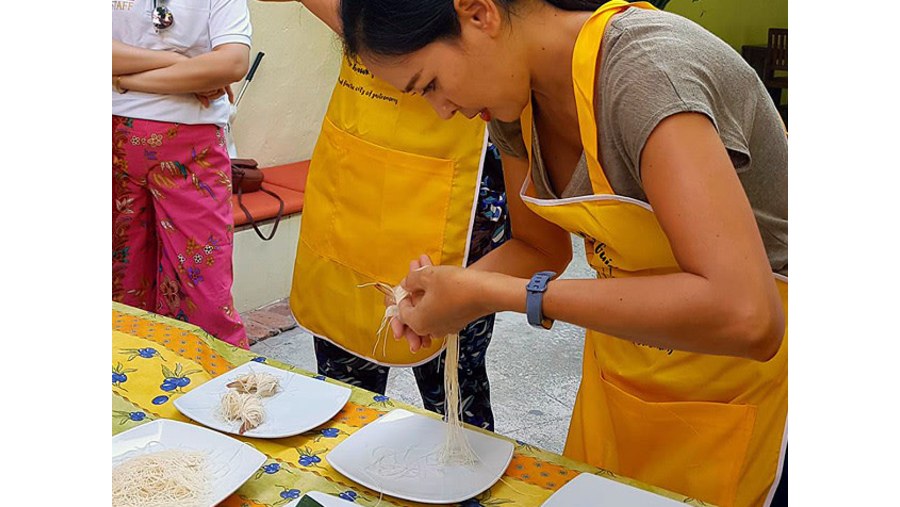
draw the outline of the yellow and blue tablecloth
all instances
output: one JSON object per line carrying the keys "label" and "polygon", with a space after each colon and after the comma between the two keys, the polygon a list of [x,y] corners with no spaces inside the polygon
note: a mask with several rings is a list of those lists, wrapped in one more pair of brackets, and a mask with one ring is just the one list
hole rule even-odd
{"label": "yellow and blue tablecloth", "polygon": [[[221,504],[228,507],[280,507],[308,491],[321,491],[367,506],[379,505],[386,506],[419,506],[426,505],[385,496],[357,484],[335,471],[328,463],[328,452],[355,431],[395,408],[438,417],[430,412],[393,400],[389,397],[327,379],[223,342],[192,325],[113,302],[112,314],[112,435],[149,421],[161,418],[191,422],[173,407],[173,400],[208,380],[249,361],[263,362],[272,366],[351,388],[352,394],[346,406],[331,420],[318,428],[297,436],[280,439],[257,439],[232,436],[252,445],[267,456],[267,461],[240,489]],[[521,506],[539,506],[554,492],[582,472],[594,473],[670,497],[689,505],[703,506],[702,503],[621,477],[604,470],[538,449],[520,441],[516,441],[513,458],[501,481],[479,496],[459,505],[466,507]],[[585,505],[592,505],[591,499],[585,499]]]}

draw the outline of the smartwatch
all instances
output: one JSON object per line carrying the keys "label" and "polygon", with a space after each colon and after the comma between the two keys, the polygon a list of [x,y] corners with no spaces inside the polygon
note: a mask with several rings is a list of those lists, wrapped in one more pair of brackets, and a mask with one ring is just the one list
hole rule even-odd
{"label": "smartwatch", "polygon": [[526,287],[527,292],[526,301],[526,310],[527,320],[530,325],[539,329],[550,329],[554,321],[544,316],[542,310],[543,295],[547,288],[548,284],[557,273],[550,271],[542,271],[534,274]]}

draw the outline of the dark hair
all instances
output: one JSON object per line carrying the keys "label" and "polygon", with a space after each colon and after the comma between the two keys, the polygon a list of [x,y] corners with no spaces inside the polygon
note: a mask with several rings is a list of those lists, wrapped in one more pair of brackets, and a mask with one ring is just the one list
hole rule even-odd
{"label": "dark hair", "polygon": [[[388,56],[399,56],[414,52],[435,41],[456,38],[461,34],[461,28],[453,0],[341,0],[340,9],[345,50],[349,55],[357,55],[362,49],[375,55]],[[608,0],[542,0],[560,9],[574,11],[593,11]],[[516,0],[492,0],[508,12]]]}

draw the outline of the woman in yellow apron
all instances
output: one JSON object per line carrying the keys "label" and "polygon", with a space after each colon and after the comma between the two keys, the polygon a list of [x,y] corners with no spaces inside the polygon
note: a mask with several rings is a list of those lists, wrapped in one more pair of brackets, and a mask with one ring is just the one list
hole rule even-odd
{"label": "woman in yellow apron", "polygon": [[[587,328],[582,378],[564,454],[630,477],[721,506],[772,505],[785,457],[787,405],[787,144],[777,112],[753,70],[726,44],[685,18],[654,10],[651,4],[578,0],[401,0],[393,2],[341,1],[346,50],[359,56],[377,76],[403,91],[423,95],[444,118],[481,115],[507,143],[504,169],[514,238],[467,269],[448,266],[423,255],[402,283],[413,295],[401,304],[401,329],[412,348],[433,346],[433,337],[456,331],[474,317],[496,311],[526,311],[532,324],[549,327],[556,318]],[[563,270],[571,255],[569,232],[582,237],[597,280],[547,280]]]}
{"label": "woman in yellow apron", "polygon": [[[507,234],[502,175],[497,150],[487,145],[485,123],[460,117],[452,121],[442,121],[423,98],[406,95],[373,76],[360,61],[344,58],[311,160],[290,298],[292,312],[299,325],[313,334],[318,373],[377,393],[373,401],[384,404],[390,366],[411,367],[426,410],[444,413],[444,356],[440,344],[412,353],[404,342],[377,336],[384,310],[382,293],[366,284],[381,282],[397,285],[409,269],[409,259],[425,251],[445,265],[467,266],[503,242]],[[494,327],[494,315],[474,317],[461,333],[459,366],[460,396],[465,405],[464,418],[467,423],[493,431],[494,423],[485,358]],[[335,31],[340,32],[336,0],[308,0],[303,4]]]}

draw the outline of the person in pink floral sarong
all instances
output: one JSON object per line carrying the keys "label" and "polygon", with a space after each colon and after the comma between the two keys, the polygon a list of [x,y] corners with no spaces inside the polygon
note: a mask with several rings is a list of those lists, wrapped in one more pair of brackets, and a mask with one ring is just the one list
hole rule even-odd
{"label": "person in pink floral sarong", "polygon": [[251,27],[246,0],[214,0],[198,5],[161,0],[135,0],[112,3],[112,172],[113,179],[112,296],[115,301],[195,324],[219,339],[244,349],[249,347],[242,320],[233,306],[232,289],[233,280],[232,257],[234,228],[231,208],[232,182],[224,129],[231,113],[229,84],[241,80],[249,67]]}

